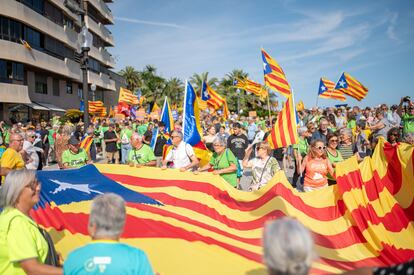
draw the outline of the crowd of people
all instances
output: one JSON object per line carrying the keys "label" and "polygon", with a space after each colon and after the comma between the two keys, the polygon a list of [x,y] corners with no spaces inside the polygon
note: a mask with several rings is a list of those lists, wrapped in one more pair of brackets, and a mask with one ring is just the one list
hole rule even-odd
{"label": "crowd of people", "polygon": [[[373,154],[378,139],[383,136],[392,146],[404,141],[414,145],[414,103],[406,96],[398,105],[388,106],[384,104],[375,108],[315,108],[299,111],[298,142],[292,146],[274,149],[265,141],[272,124],[265,118],[241,117],[233,113],[227,121],[217,116],[206,113],[202,113],[203,141],[211,154],[210,162],[202,164],[196,155],[194,148],[184,141],[181,118],[176,121],[174,130],[170,133],[164,133],[165,124],[156,120],[145,119],[141,121],[122,120],[117,122],[110,119],[97,120],[85,130],[82,124],[60,124],[56,121],[36,123],[17,123],[8,127],[2,122],[0,126],[0,165],[3,178],[0,193],[0,246],[5,249],[0,249],[0,274],[15,274],[19,273],[38,274],[82,274],[86,271],[94,272],[103,271],[113,274],[123,271],[135,274],[153,274],[151,264],[143,251],[118,242],[124,227],[126,215],[125,204],[122,198],[114,194],[99,195],[93,201],[89,218],[88,230],[93,242],[70,253],[61,269],[59,256],[54,249],[50,236],[30,218],[30,211],[39,200],[41,185],[37,179],[35,170],[40,170],[55,162],[60,169],[77,168],[96,161],[99,156],[108,163],[119,163],[138,168],[148,166],[164,169],[174,168],[199,174],[205,172],[219,175],[233,187],[240,188],[240,178],[246,175],[246,171],[251,169],[251,179],[246,189],[252,191],[262,189],[277,172],[293,170],[293,174],[288,177],[293,187],[300,191],[309,192],[335,183],[335,168],[338,163],[355,155],[359,161]],[[270,274],[307,274],[315,254],[311,234],[298,222],[285,217],[265,226],[264,234],[264,260]],[[87,262],[95,255],[109,255],[111,261]],[[359,274],[372,274],[372,269],[366,269]],[[165,145],[171,141],[170,150],[165,150]]]}

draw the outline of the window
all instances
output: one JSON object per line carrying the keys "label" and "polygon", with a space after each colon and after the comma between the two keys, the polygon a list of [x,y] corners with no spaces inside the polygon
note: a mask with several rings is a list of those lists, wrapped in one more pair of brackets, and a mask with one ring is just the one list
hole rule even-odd
{"label": "window", "polygon": [[59,79],[53,79],[53,95],[55,96],[59,96],[60,94],[60,90]]}
{"label": "window", "polygon": [[7,67],[7,62],[4,60],[0,60],[0,82],[3,82],[8,80]]}
{"label": "window", "polygon": [[100,65],[99,61],[95,60],[97,59],[91,58],[89,56],[88,63],[88,68],[93,71],[99,73],[100,71]]}
{"label": "window", "polygon": [[43,14],[44,12],[44,0],[22,0],[19,2],[21,2],[32,9],[39,13]]}
{"label": "window", "polygon": [[45,50],[52,54],[54,56],[58,58],[62,59],[65,57],[64,44],[61,42],[49,36],[45,35],[44,46]]}
{"label": "window", "polygon": [[1,34],[2,32],[2,39],[7,40],[9,40],[9,19],[7,18],[2,17],[1,20],[2,30]]}
{"label": "window", "polygon": [[13,78],[14,80],[23,81],[24,79],[24,68],[23,64],[14,62],[12,64],[12,72]]}
{"label": "window", "polygon": [[46,94],[47,94],[47,78],[45,75],[35,74],[35,93]]}
{"label": "window", "polygon": [[29,44],[31,47],[38,48],[38,49],[41,48],[41,34],[38,32],[29,27],[25,27],[25,39]]}
{"label": "window", "polygon": [[63,26],[63,14],[60,9],[57,8],[48,2],[46,1],[44,4],[44,13],[45,17],[46,17],[57,24]]}
{"label": "window", "polygon": [[71,81],[67,81],[66,84],[66,93],[69,94],[73,94],[73,86]]}

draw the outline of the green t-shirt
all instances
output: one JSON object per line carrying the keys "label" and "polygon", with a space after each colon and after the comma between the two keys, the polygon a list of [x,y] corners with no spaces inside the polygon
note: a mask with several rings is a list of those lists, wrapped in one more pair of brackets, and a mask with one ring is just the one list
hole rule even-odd
{"label": "green t-shirt", "polygon": [[54,145],[54,141],[53,137],[54,131],[53,129],[49,129],[48,132],[49,132],[48,136],[48,140],[50,145]]}
{"label": "green t-shirt", "polygon": [[297,144],[295,144],[291,147],[294,147],[292,148],[298,150],[299,152],[302,156],[306,155],[308,151],[309,145],[306,139],[299,137],[299,140]]}
{"label": "green t-shirt", "polygon": [[9,144],[10,138],[10,133],[8,129],[6,129],[4,135],[4,142],[5,144]]}
{"label": "green t-shirt", "polygon": [[[332,155],[328,150],[326,150],[329,161],[333,164],[343,161],[343,158],[341,152],[338,150],[336,150],[337,154],[336,156]],[[327,178],[331,180],[335,180],[334,179],[328,172]],[[337,168],[334,168],[334,172],[335,170]]]}
{"label": "green t-shirt", "polygon": [[36,259],[41,263],[45,262],[48,251],[48,246],[46,241],[40,232],[36,223],[31,219],[15,208],[6,208],[0,215],[0,274],[26,274],[18,262],[23,260],[32,258]]}
{"label": "green t-shirt", "polygon": [[139,125],[137,128],[137,132],[141,135],[144,135],[147,130],[148,126],[148,124],[141,124],[143,125]]}
{"label": "green t-shirt", "polygon": [[68,166],[74,168],[78,168],[83,166],[87,164],[88,158],[88,156],[85,150],[81,148],[80,148],[78,153],[76,154],[75,154],[68,149],[63,152],[62,157],[62,162],[63,164],[68,163]]}
{"label": "green t-shirt", "polygon": [[[209,163],[211,164],[214,169],[214,170],[218,170],[228,168],[232,163],[236,165],[237,168],[237,161],[238,161],[234,155],[230,150],[226,149],[221,155],[216,154],[218,153],[213,153]],[[221,174],[220,175],[221,177],[234,187],[238,186],[237,185],[237,170],[231,173]]]}
{"label": "green t-shirt", "polygon": [[132,130],[128,128],[123,128],[125,129],[122,129],[120,133],[121,143],[126,144],[130,142],[130,139],[133,133],[133,131]]}
{"label": "green t-shirt", "polygon": [[154,160],[156,160],[154,153],[151,148],[151,147],[145,144],[143,144],[143,146],[139,149],[138,150],[134,148],[129,151],[128,158],[128,163],[134,162],[132,163],[136,164],[144,164]]}
{"label": "green t-shirt", "polygon": [[356,128],[356,121],[354,120],[349,120],[347,123],[347,128],[354,129]]}
{"label": "green t-shirt", "polygon": [[404,114],[401,119],[402,119],[403,125],[403,133],[405,134],[410,133],[414,133],[414,116],[409,114]]}

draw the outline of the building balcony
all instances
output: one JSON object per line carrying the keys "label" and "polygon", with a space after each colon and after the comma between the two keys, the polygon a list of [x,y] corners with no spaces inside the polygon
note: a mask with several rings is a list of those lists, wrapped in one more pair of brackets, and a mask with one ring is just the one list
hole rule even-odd
{"label": "building balcony", "polygon": [[[77,41],[77,33],[72,29],[65,26],[63,27],[53,22],[47,18],[24,5],[16,1],[0,1],[0,14],[14,19],[22,22],[42,32],[47,34],[60,41],[70,46],[76,45]],[[5,13],[7,10],[7,14]]]}
{"label": "building balcony", "polygon": [[58,74],[63,76],[77,81],[81,81],[80,64],[70,59],[66,58],[63,60],[61,60],[41,51],[34,49],[29,50],[21,44],[8,41],[4,40],[0,40],[0,59],[4,59],[19,62],[44,70]]}
{"label": "building balcony", "polygon": [[113,68],[115,67],[115,63],[113,58],[110,54],[105,48],[101,47],[99,49],[95,47],[91,47],[91,49],[89,53],[90,56],[98,60],[102,63],[111,68]]}
{"label": "building balcony", "polygon": [[106,28],[104,24],[100,23],[97,23],[92,19],[88,16],[85,16],[85,22],[88,29],[89,29],[103,39],[104,41],[112,46],[114,46],[114,40],[113,36],[110,31]]}
{"label": "building balcony", "polygon": [[94,84],[99,87],[104,88],[102,89],[113,91],[115,92],[116,88],[115,87],[115,81],[111,79],[110,79],[109,75],[102,73],[96,73],[92,71],[88,71],[88,81],[90,84]]}
{"label": "building balcony", "polygon": [[31,102],[28,92],[28,86],[24,85],[13,84],[7,83],[0,83],[0,98],[1,98],[0,102],[9,103],[17,103],[30,104]]}
{"label": "building balcony", "polygon": [[114,24],[114,18],[111,11],[105,2],[101,0],[85,0],[95,7],[108,22],[110,22],[110,24]]}
{"label": "building balcony", "polygon": [[81,24],[81,20],[80,16],[74,13],[66,6],[65,7],[64,1],[60,0],[48,0],[56,6],[58,7],[66,13],[74,22],[76,24],[80,26]]}

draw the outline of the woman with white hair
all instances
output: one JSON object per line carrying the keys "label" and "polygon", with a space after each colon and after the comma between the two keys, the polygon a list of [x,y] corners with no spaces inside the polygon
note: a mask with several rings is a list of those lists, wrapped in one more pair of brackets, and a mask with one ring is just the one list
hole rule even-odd
{"label": "woman with white hair", "polygon": [[352,139],[353,135],[352,134],[352,129],[348,128],[344,128],[340,130],[340,143],[338,149],[342,156],[343,160],[346,160],[353,156],[357,151],[357,149]]}
{"label": "woman with white hair", "polygon": [[315,257],[313,241],[309,231],[298,221],[288,217],[284,217],[273,221],[265,225],[263,238],[264,260],[270,275],[303,275],[308,274],[312,262]]}
{"label": "woman with white hair", "polygon": [[131,137],[131,143],[132,147],[128,154],[127,159],[128,163],[131,167],[136,166],[134,167],[151,166],[156,166],[156,158],[153,151],[149,145],[143,143],[143,136],[142,136],[137,133],[133,133]]}
{"label": "woman with white hair", "polygon": [[5,180],[4,184],[0,190],[0,206],[3,210],[0,215],[0,274],[62,274],[62,269],[47,264],[56,264],[56,258],[50,255],[56,256],[54,248],[45,238],[45,234],[30,217],[30,211],[35,204],[39,202],[41,185],[37,179],[35,171],[31,170],[23,169],[10,171]]}
{"label": "woman with white hair", "polygon": [[213,141],[214,152],[211,158],[209,163],[203,167],[200,168],[196,171],[200,172],[207,171],[213,167],[213,174],[219,175],[226,181],[234,187],[238,188],[237,171],[237,163],[238,161],[234,155],[231,150],[227,149],[225,140],[218,137],[216,137]]}
{"label": "woman with white hair", "polygon": [[118,195],[111,193],[107,193],[95,197],[92,203],[89,217],[88,232],[92,239],[92,243],[86,245],[71,252],[68,256],[64,264],[64,274],[126,274],[149,275],[153,274],[152,268],[145,252],[141,250],[126,244],[120,243],[119,240],[124,229],[126,218],[126,208],[124,199]]}

